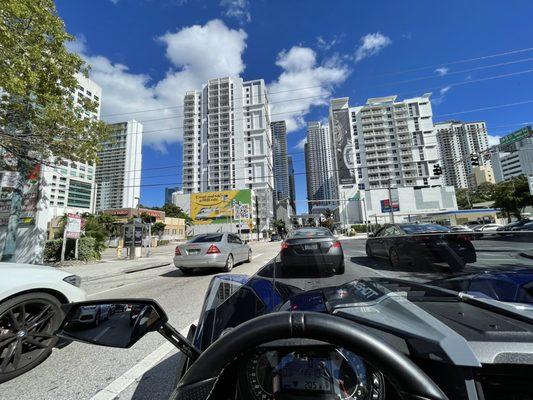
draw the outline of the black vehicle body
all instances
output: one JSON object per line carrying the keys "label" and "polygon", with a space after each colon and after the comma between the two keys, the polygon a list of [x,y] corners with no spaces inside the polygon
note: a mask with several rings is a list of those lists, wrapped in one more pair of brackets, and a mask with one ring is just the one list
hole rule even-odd
{"label": "black vehicle body", "polygon": [[281,245],[280,257],[282,265],[282,272],[287,275],[296,274],[307,274],[311,272],[317,272],[328,275],[339,274],[344,273],[344,256],[342,247],[340,243],[331,233],[327,228],[301,228],[290,232]]}
{"label": "black vehicle body", "polygon": [[393,267],[399,267],[405,265],[421,265],[440,264],[455,270],[462,270],[466,264],[476,262],[476,251],[470,240],[476,239],[476,235],[462,232],[453,233],[447,228],[441,226],[429,224],[387,224],[366,240],[366,252],[369,257],[388,258]]}
{"label": "black vehicle body", "polygon": [[520,219],[522,220],[515,221],[508,224],[502,227],[496,229],[497,232],[501,232],[502,236],[506,234],[503,232],[510,231],[520,231],[522,226],[529,223],[529,222],[533,222],[529,219]]}
{"label": "black vehicle body", "polygon": [[[305,280],[278,281],[275,277],[280,267],[279,260],[273,260],[254,276],[236,275],[219,275],[213,278],[208,289],[198,324],[191,327],[188,337],[201,352],[238,326],[259,316],[304,310],[333,315],[359,326],[403,353],[429,376],[439,386],[449,399],[462,400],[530,399],[533,393],[530,381],[533,374],[533,319],[531,314],[521,313],[498,302],[492,302],[444,289],[397,279],[379,278],[364,279],[305,291]],[[251,353],[243,353],[229,364],[218,379],[209,399],[273,399],[253,388],[257,381],[266,382],[270,377],[252,382],[247,371],[263,371],[256,368],[265,353],[286,356],[290,351],[305,355],[306,359],[322,359],[333,351],[341,351],[337,347],[320,341],[303,339],[287,339],[264,344]],[[367,396],[345,398],[349,399],[400,399],[393,384],[372,365],[372,360],[358,360],[356,354],[355,362],[371,381],[367,387]],[[279,398],[294,399],[313,398],[330,399],[341,397],[314,397],[310,391],[301,390]],[[192,365],[181,355],[178,382]],[[182,399],[179,384],[173,398]],[[335,277],[325,278],[335,282]],[[270,370],[266,368],[264,374],[268,375]]]}

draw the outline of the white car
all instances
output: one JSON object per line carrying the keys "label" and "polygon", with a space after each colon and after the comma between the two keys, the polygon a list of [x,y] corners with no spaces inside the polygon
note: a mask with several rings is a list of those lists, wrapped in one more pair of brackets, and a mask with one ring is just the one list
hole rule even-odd
{"label": "white car", "polygon": [[81,278],[68,272],[47,266],[13,263],[0,263],[0,383],[4,382],[22,374],[33,368],[45,360],[50,354],[57,341],[54,333],[62,321],[63,317],[61,305],[67,303],[87,300],[85,292],[80,288]]}
{"label": "white car", "polygon": [[499,228],[503,226],[504,225],[498,224],[485,224],[487,225],[483,225],[479,230],[479,231],[484,232],[494,232]]}

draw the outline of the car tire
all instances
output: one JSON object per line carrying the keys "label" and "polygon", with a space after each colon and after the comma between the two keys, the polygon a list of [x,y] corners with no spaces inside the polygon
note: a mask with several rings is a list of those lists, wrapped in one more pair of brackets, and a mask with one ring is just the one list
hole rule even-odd
{"label": "car tire", "polygon": [[344,260],[343,260],[336,270],[336,274],[339,275],[341,275],[345,273],[345,264]]}
{"label": "car tire", "polygon": [[184,275],[191,275],[193,271],[193,269],[191,268],[179,268],[179,269],[182,273]]}
{"label": "car tire", "polygon": [[389,251],[389,260],[390,264],[393,268],[397,268],[401,267],[400,257],[398,252],[396,248],[392,247]]}
{"label": "car tire", "polygon": [[234,260],[232,255],[230,254],[227,259],[226,264],[223,269],[224,272],[229,272],[233,269],[234,265]]}
{"label": "car tire", "polygon": [[[17,332],[24,330],[28,332],[25,337],[13,336],[15,347],[12,351],[16,352],[16,345],[22,345],[22,353],[17,366],[6,372],[0,372],[0,384],[25,373],[43,362],[51,353],[58,340],[53,334],[59,327],[63,319],[64,315],[61,309],[61,302],[55,297],[47,293],[35,292],[14,297],[0,304],[0,330],[14,330],[17,328],[11,326],[14,321],[9,322],[8,311],[14,312],[18,321],[22,305],[24,305],[24,310],[28,314],[24,320],[28,325],[28,329],[18,329]],[[41,348],[27,342],[29,339],[38,341],[45,346]],[[33,327],[38,321],[32,321],[32,317],[34,318],[40,317],[42,321],[37,327]],[[12,344],[6,344],[4,339],[4,347],[0,347],[0,354],[5,353],[4,349]],[[48,310],[43,316],[39,314],[46,310]],[[32,316],[33,310],[34,308],[36,313]],[[31,320],[33,324],[28,324]],[[9,334],[4,332],[4,336]],[[16,353],[12,353],[14,358]]]}
{"label": "car tire", "polygon": [[368,242],[367,242],[365,246],[365,250],[367,257],[372,258],[375,256],[373,254],[371,248]]}
{"label": "car tire", "polygon": [[249,263],[252,261],[252,250],[249,250],[248,252],[248,256],[246,261],[244,262]]}

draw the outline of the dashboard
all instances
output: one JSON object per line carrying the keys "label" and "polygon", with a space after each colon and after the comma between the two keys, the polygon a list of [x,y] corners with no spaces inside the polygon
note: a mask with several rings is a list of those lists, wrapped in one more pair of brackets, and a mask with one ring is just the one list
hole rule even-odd
{"label": "dashboard", "polygon": [[355,354],[344,349],[331,346],[317,346],[295,348],[259,348],[250,356],[242,360],[239,369],[238,386],[239,398],[259,400],[309,399],[368,400],[383,400],[385,396],[385,384],[383,375]]}

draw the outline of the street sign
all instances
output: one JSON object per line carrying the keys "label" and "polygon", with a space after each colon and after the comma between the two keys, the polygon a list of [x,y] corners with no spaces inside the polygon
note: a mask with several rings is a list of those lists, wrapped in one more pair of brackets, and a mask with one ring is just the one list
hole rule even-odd
{"label": "street sign", "polygon": [[528,181],[530,194],[533,195],[533,176],[528,176]]}
{"label": "street sign", "polygon": [[528,137],[533,136],[533,131],[530,126],[526,126],[526,127],[520,129],[512,133],[501,138],[500,139],[500,145],[507,145],[518,141],[524,138]]}
{"label": "street sign", "polygon": [[66,238],[73,239],[79,239],[81,234],[81,230],[82,222],[81,216],[77,214],[73,214],[69,213],[67,215],[66,234]]}

